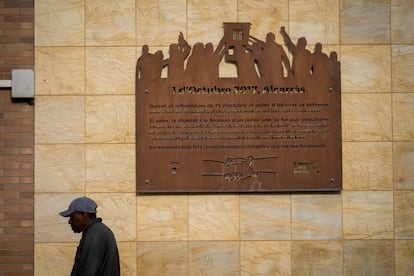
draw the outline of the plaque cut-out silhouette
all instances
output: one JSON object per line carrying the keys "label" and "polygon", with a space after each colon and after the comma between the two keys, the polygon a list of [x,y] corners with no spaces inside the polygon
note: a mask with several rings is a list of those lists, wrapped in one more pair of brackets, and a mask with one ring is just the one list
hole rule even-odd
{"label": "plaque cut-out silhouette", "polygon": [[[301,37],[294,43],[283,25],[279,30],[284,42],[277,41],[275,33],[269,31],[262,40],[250,34],[250,23],[225,22],[223,26],[224,36],[213,46],[213,42],[189,44],[182,33],[178,34],[177,41],[169,46],[168,53],[153,51],[145,44],[136,65],[136,116],[137,192],[265,192],[288,191],[340,191],[342,186],[341,129],[341,108],[340,64],[336,52],[324,53],[322,43],[316,43],[312,51],[308,49],[306,38]],[[223,65],[234,67],[235,76],[222,77]]]}

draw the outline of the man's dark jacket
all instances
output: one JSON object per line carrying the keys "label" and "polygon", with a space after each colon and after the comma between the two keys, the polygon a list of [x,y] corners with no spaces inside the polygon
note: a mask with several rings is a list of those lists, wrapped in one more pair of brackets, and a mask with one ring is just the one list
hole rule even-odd
{"label": "man's dark jacket", "polygon": [[119,253],[114,235],[110,228],[103,224],[101,218],[97,218],[90,222],[84,230],[76,253],[74,265],[72,271],[71,276],[119,276],[120,272]]}

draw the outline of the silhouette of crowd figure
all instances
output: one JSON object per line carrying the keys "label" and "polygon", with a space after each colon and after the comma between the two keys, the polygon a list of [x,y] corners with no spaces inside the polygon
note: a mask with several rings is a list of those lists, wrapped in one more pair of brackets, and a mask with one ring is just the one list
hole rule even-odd
{"label": "silhouette of crowd figure", "polygon": [[292,64],[282,45],[276,42],[275,34],[271,32],[267,33],[265,42],[249,34],[250,23],[225,23],[224,35],[215,50],[212,43],[205,44],[198,42],[191,47],[180,32],[177,43],[171,44],[169,48],[169,57],[165,60],[162,52],[149,53],[148,45],[142,46],[142,54],[137,61],[136,70],[137,85],[149,90],[152,85],[161,79],[162,70],[167,66],[168,87],[177,87],[186,85],[207,86],[215,86],[220,79],[219,68],[220,64],[223,60],[236,66],[237,74],[235,80],[244,85],[256,85],[259,91],[271,86],[278,87],[284,87],[288,86],[303,87],[307,85],[320,84],[332,91],[340,91],[340,66],[336,52],[331,52],[329,56],[322,52],[322,43],[316,43],[313,53],[307,49],[307,42],[304,37],[300,37],[295,45],[283,26],[279,29],[287,48],[292,57]]}

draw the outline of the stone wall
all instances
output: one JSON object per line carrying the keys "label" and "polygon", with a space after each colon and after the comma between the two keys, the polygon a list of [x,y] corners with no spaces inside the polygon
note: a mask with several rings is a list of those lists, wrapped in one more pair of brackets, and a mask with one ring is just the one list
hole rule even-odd
{"label": "stone wall", "polygon": [[[119,243],[123,275],[407,275],[413,270],[414,242],[414,126],[412,118],[414,107],[414,5],[412,1],[384,0],[277,1],[231,0],[211,1],[189,0],[160,1],[144,0],[69,0],[61,1],[37,0],[35,10],[36,103],[35,120],[35,269],[36,275],[67,275],[71,268],[79,236],[72,233],[66,219],[57,216],[75,196],[88,195],[97,201],[99,215],[114,231]],[[161,49],[167,58],[169,45],[176,42],[180,31],[192,46],[197,42],[217,44],[222,36],[222,22],[252,22],[251,33],[263,40],[268,32],[277,33],[276,40],[281,42],[280,27],[285,26],[293,41],[304,35],[312,52],[314,43],[321,42],[325,52],[337,51],[341,62],[342,84],[343,191],[338,194],[225,194],[135,195],[135,64],[143,45],[147,44],[151,52]],[[220,68],[225,76],[233,74],[230,68]]]}

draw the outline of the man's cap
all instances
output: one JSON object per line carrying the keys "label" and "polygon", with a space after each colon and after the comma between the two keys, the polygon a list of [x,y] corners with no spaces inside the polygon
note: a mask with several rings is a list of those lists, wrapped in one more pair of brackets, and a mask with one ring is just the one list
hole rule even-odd
{"label": "man's cap", "polygon": [[92,213],[96,213],[97,204],[91,199],[86,197],[81,197],[74,199],[70,204],[67,210],[60,212],[59,214],[64,217],[68,217],[73,213],[77,211],[81,212]]}

